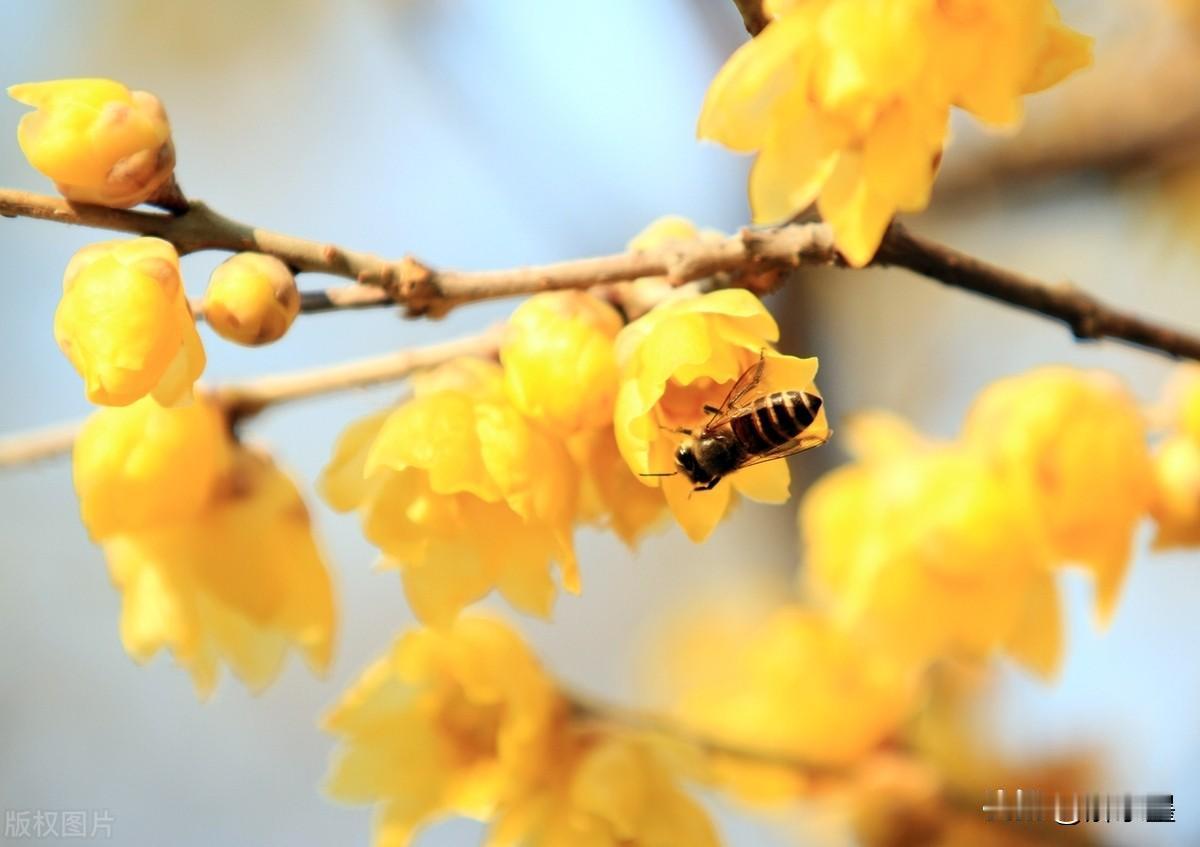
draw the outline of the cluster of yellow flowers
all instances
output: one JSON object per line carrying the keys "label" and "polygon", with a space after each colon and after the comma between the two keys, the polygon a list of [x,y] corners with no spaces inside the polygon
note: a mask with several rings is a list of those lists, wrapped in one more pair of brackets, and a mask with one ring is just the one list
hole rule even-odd
{"label": "cluster of yellow flowers", "polygon": [[852,265],[862,266],[871,260],[893,215],[925,208],[946,139],[950,108],[957,105],[993,126],[1011,126],[1020,119],[1022,95],[1042,90],[1090,63],[1090,40],[1062,25],[1052,0],[774,0],[767,5],[774,19],[762,33],[733,54],[709,87],[697,132],[734,150],[758,153],[749,182],[750,202],[756,222],[771,222],[789,218],[816,201],[822,217],[832,226],[839,249]]}
{"label": "cluster of yellow flowers", "polygon": [[215,685],[218,662],[224,660],[251,688],[262,688],[276,676],[289,645],[298,647],[314,669],[324,669],[330,662],[335,619],[330,575],[312,533],[308,512],[294,484],[266,455],[232,441],[223,411],[204,396],[183,407],[166,408],[148,396],[127,406],[99,409],[79,432],[74,453],[74,478],[84,522],[93,538],[104,547],[113,581],[123,593],[120,634],[129,655],[143,662],[166,646],[191,674],[199,693],[206,694]]}
{"label": "cluster of yellow flowers", "polygon": [[[694,495],[685,476],[637,476],[674,470],[679,428],[700,427],[706,419],[705,404],[720,404],[740,374],[767,355],[762,391],[803,386],[812,391],[817,362],[774,353],[779,328],[758,299],[744,290],[727,290],[673,299],[625,326],[615,308],[587,292],[556,292],[534,296],[514,312],[496,364],[473,359],[456,360],[414,381],[414,396],[395,409],[366,418],[346,429],[320,484],[325,498],[336,510],[359,510],[366,534],[400,570],[411,607],[427,623],[446,624],[464,607],[496,589],[517,608],[537,615],[548,615],[556,593],[550,564],[560,563],[564,588],[578,592],[579,576],[571,538],[577,521],[607,524],[632,546],[668,507],[694,541],[705,538],[730,508],[730,487],[758,500],[783,503],[788,497],[788,469],[783,462],[766,463],[732,474],[729,485]],[[678,220],[670,221],[670,236],[679,236]],[[689,224],[684,235],[699,236]],[[812,431],[825,428],[823,416]]]}
{"label": "cluster of yellow flowers", "polygon": [[497,620],[463,616],[447,628],[415,630],[400,637],[387,654],[368,669],[326,719],[326,729],[341,739],[328,789],[334,797],[349,802],[378,804],[375,841],[376,847],[405,847],[419,828],[444,815],[459,815],[492,822],[487,843],[493,847],[573,847],[577,845],[645,847],[673,844],[717,847],[715,832],[704,811],[677,785],[671,754],[650,740],[613,732],[602,723],[574,711],[516,633]]}

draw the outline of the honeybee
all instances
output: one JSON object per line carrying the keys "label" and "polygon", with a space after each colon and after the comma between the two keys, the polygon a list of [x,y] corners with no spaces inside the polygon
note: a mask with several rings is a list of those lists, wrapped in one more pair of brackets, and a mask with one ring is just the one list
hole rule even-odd
{"label": "honeybee", "polygon": [[789,390],[751,396],[751,392],[761,381],[766,361],[761,354],[758,362],[746,369],[735,382],[720,407],[706,405],[703,410],[712,415],[698,434],[688,428],[676,430],[687,436],[675,452],[676,470],[670,473],[646,475],[669,476],[680,472],[692,482],[695,491],[710,491],[726,476],[741,468],[784,457],[822,445],[829,439],[830,431],[819,435],[805,435],[805,431],[815,422],[823,402],[820,396],[805,391]]}

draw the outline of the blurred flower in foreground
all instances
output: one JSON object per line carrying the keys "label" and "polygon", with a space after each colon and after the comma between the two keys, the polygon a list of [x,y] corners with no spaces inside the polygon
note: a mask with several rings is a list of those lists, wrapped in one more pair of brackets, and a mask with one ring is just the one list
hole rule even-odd
{"label": "blurred flower in foreground", "polygon": [[950,106],[958,105],[993,126],[1012,126],[1021,118],[1020,96],[1046,88],[1090,62],[1090,40],[1062,25],[1051,0],[958,0],[935,3],[922,0],[778,0],[769,6],[776,19],[728,60],[710,86],[698,124],[698,134],[738,151],[759,153],[750,178],[750,202],[756,222],[783,221],[816,200],[823,218],[832,225],[837,245],[852,265],[863,266],[872,258],[895,212],[925,208],[946,134]]}
{"label": "blurred flower in foreground", "polygon": [[[766,354],[767,366],[755,394],[794,389],[815,393],[816,358],[800,359],[775,353],[771,348],[778,337],[778,327],[759,299],[746,290],[730,289],[666,302],[625,327],[616,340],[621,379],[614,417],[617,444],[628,466],[637,474],[668,473],[675,470],[675,452],[681,439],[679,428],[699,430],[709,418],[704,405],[721,406],[737,378]],[[727,513],[733,490],[760,502],[781,503],[788,499],[790,474],[784,461],[767,461],[738,471],[710,491],[694,492],[686,476],[642,477],[644,485],[661,486],[671,511],[692,540],[703,541]],[[814,434],[828,430],[823,410],[809,430]]]}
{"label": "blurred flower in foreground", "polygon": [[612,306],[583,291],[563,291],[536,295],[519,306],[511,315],[500,353],[507,391],[514,404],[526,416],[562,436],[611,424],[617,379],[613,341],[622,326],[621,317]]}
{"label": "blurred flower in foreground", "polygon": [[158,98],[144,91],[129,91],[122,83],[104,79],[69,79],[11,86],[7,92],[14,99],[37,110],[22,117],[18,132],[19,145],[32,166],[54,181],[67,200],[126,209],[151,199],[172,177],[175,159],[168,118]]}
{"label": "blurred flower in foreground", "polygon": [[447,629],[411,631],[398,639],[388,653],[368,669],[326,718],[325,729],[342,739],[327,789],[333,797],[346,802],[379,804],[375,835],[376,847],[399,847],[408,844],[418,828],[441,816],[458,815],[488,820],[502,804],[525,795],[553,767],[557,742],[568,708],[528,648],[512,630],[496,620],[462,617]]}
{"label": "blurred flower in foreground", "polygon": [[1041,523],[1055,559],[1088,567],[1095,576],[1097,617],[1107,622],[1117,601],[1129,560],[1134,531],[1151,504],[1152,478],[1144,421],[1133,397],[1116,378],[1099,371],[1087,372],[1064,367],[1046,367],[995,382],[981,393],[968,414],[964,429],[965,441],[987,459],[1010,487],[1010,500],[1029,504]]}
{"label": "blurred flower in foreground", "polygon": [[675,785],[664,756],[648,743],[615,735],[573,710],[519,636],[499,620],[462,616],[446,629],[412,631],[398,638],[387,655],[369,668],[325,720],[326,729],[341,739],[328,786],[331,796],[345,802],[378,804],[374,842],[377,847],[406,847],[422,826],[451,814],[492,822],[487,841],[488,847],[663,847],[670,845],[716,846],[715,834],[705,814]]}
{"label": "blurred flower in foreground", "polygon": [[293,483],[264,455],[238,447],[233,468],[203,513],[186,520],[111,537],[103,543],[113,581],[122,592],[121,637],[128,653],[139,661],[146,661],[164,647],[171,650],[176,661],[190,672],[200,694],[207,695],[215,685],[218,663],[224,660],[251,689],[263,689],[278,673],[289,646],[297,646],[314,669],[323,670],[330,662],[335,621],[330,575],[311,532],[309,514]]}
{"label": "blurred flower in foreground", "polygon": [[1006,649],[1041,674],[1054,674],[1061,656],[1061,632],[1056,591],[1037,517],[1024,498],[1017,497],[986,461],[962,446],[928,444],[917,437],[890,416],[863,415],[843,429],[849,442],[865,458],[823,476],[806,494],[801,509],[806,577],[847,626],[873,631],[917,662],[955,651],[984,657],[996,649]]}
{"label": "blurred flower in foreground", "polygon": [[[901,661],[879,643],[858,639],[856,632],[840,629],[833,620],[795,604],[778,606],[771,612],[738,610],[739,595],[727,592],[716,609],[704,604],[686,612],[663,631],[651,648],[658,661],[652,685],[674,719],[703,736],[719,739],[728,746],[786,756],[816,765],[838,765],[853,762],[895,733],[914,705],[921,670]],[[772,780],[764,768],[720,767],[717,778],[752,799],[768,799],[785,780]]]}
{"label": "blurred flower in foreground", "polygon": [[1166,410],[1168,433],[1153,455],[1154,494],[1150,510],[1158,529],[1154,542],[1155,549],[1200,546],[1200,367],[1190,365],[1179,367],[1166,389]]}
{"label": "blurred flower in foreground", "polygon": [[83,521],[93,538],[99,540],[115,534],[140,530],[195,517],[206,508],[219,481],[227,474],[234,454],[225,417],[214,403],[204,397],[185,407],[164,408],[147,396],[126,407],[100,409],[89,417],[75,440],[73,455],[73,480],[80,499]]}
{"label": "blurred flower in foreground", "polygon": [[557,785],[505,809],[489,833],[488,847],[666,847],[677,845],[692,847],[718,847],[719,841],[711,820],[700,806],[681,789],[658,751],[652,744],[629,738],[592,738],[585,735],[576,737],[574,748],[557,765],[567,770]]}
{"label": "blurred flower in foreground", "polygon": [[320,484],[323,495],[335,509],[361,511],[365,534],[401,572],[407,595],[415,613],[425,622],[445,626],[463,608],[497,588],[517,609],[544,616],[550,613],[556,591],[550,570],[552,559],[561,563],[564,588],[578,592],[579,578],[571,538],[578,497],[578,474],[565,446],[529,423],[505,397],[503,373],[497,364],[461,358],[414,382],[414,397],[386,415],[375,415],[345,430]]}
{"label": "blurred flower in foreground", "polygon": [[256,346],[271,343],[283,337],[299,313],[300,296],[292,271],[278,258],[260,253],[241,252],[226,260],[213,271],[203,302],[204,320],[223,338],[243,345]]}
{"label": "blurred flower in foreground", "polygon": [[101,405],[124,406],[150,393],[162,405],[173,405],[190,399],[193,384],[204,370],[206,360],[180,277],[179,258],[172,244],[157,238],[141,238],[103,242],[78,250],[65,271],[62,296],[55,316],[54,333],[60,347],[84,380],[88,400]]}

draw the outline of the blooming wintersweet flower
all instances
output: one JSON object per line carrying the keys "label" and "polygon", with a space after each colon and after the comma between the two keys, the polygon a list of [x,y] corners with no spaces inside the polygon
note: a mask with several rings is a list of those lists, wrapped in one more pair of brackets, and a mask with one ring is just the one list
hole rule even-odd
{"label": "blooming wintersweet flower", "polygon": [[1096,609],[1101,622],[1111,617],[1128,566],[1134,530],[1149,508],[1152,495],[1152,471],[1146,439],[1146,425],[1135,400],[1120,382],[1107,373],[1060,367],[1044,367],[991,384],[975,401],[965,423],[964,438],[1004,476],[1013,500],[1031,504],[1039,518],[1053,557],[1063,562],[1082,565],[1093,571],[1096,587]]}
{"label": "blooming wintersweet flower", "polygon": [[620,314],[610,305],[583,291],[562,291],[536,295],[519,306],[511,315],[500,353],[508,394],[515,406],[526,416],[553,432],[563,436],[611,424],[617,381],[617,374],[613,342],[622,325]]}
{"label": "blooming wintersweet flower", "polygon": [[[615,343],[621,381],[614,413],[615,436],[622,456],[636,474],[669,473],[675,470],[675,452],[681,440],[680,428],[699,430],[709,418],[704,405],[721,406],[738,377],[765,356],[764,375],[754,394],[793,389],[817,393],[813,384],[818,360],[779,355],[771,348],[778,337],[778,326],[759,299],[746,290],[730,289],[669,301],[624,327]],[[643,484],[661,486],[671,511],[692,540],[702,541],[729,510],[733,490],[759,502],[782,503],[789,497],[789,471],[784,461],[768,461],[737,471],[710,491],[694,492],[686,476],[642,477]],[[823,410],[810,429],[812,435],[828,432]]]}
{"label": "blooming wintersweet flower", "polygon": [[824,475],[806,494],[801,504],[804,574],[817,596],[828,604],[832,614],[846,626],[871,632],[917,663],[949,652],[982,658],[1001,648],[1041,673],[1053,674],[1061,654],[1061,633],[1055,587],[1049,573],[1050,564],[1034,510],[1013,492],[985,460],[962,446],[902,441],[894,424],[886,420],[852,426],[860,446],[870,436],[882,442],[865,448],[866,458]]}
{"label": "blooming wintersweet flower", "polygon": [[331,657],[335,618],[330,576],[312,533],[308,512],[294,484],[267,456],[239,447],[232,470],[209,507],[197,517],[177,523],[111,537],[103,543],[112,579],[123,595],[120,631],[125,650],[141,663],[167,647],[178,663],[190,672],[200,695],[207,695],[215,684],[219,662],[225,662],[251,689],[263,689],[278,673],[289,647],[296,647],[315,670],[325,670]]}
{"label": "blooming wintersweet flower", "polygon": [[566,772],[554,786],[505,806],[489,832],[486,847],[666,847],[673,844],[694,847],[718,847],[719,840],[711,820],[698,803],[680,788],[666,755],[644,740],[618,737],[578,737],[556,766]]}
{"label": "blooming wintersweet flower", "polygon": [[1154,490],[1150,511],[1157,527],[1153,546],[1157,549],[1200,546],[1200,368],[1189,365],[1178,368],[1166,387],[1160,423],[1167,433],[1152,455]]}
{"label": "blooming wintersweet flower", "polygon": [[233,461],[233,449],[225,416],[215,403],[204,397],[185,407],[164,408],[148,396],[127,406],[100,409],[90,416],[75,439],[73,454],[74,485],[79,495],[83,521],[96,541],[115,534],[132,532],[196,517],[206,508]]}
{"label": "blooming wintersweet flower", "polygon": [[785,0],[770,5],[774,19],[761,34],[732,54],[710,85],[698,123],[698,135],[741,152],[758,152],[748,187],[755,221],[772,222],[788,218],[816,202],[823,218],[832,226],[837,246],[852,266],[870,262],[893,215],[925,208],[946,137],[950,107],[960,106],[993,125],[1010,126],[1020,119],[1020,96],[1046,88],[1090,62],[1090,40],[1063,25],[1051,0]]}
{"label": "blooming wintersweet flower", "polygon": [[144,91],[131,91],[119,82],[105,79],[68,79],[11,86],[7,91],[12,98],[37,110],[22,117],[18,131],[19,145],[32,166],[55,182],[59,191],[70,201],[125,209],[151,199],[172,177],[175,159],[168,119],[159,99]]}
{"label": "blooming wintersweet flower", "polygon": [[213,271],[203,302],[205,321],[223,338],[249,347],[271,343],[283,337],[300,312],[300,296],[293,273],[282,261],[275,257],[256,252],[241,252],[226,260]]}
{"label": "blooming wintersweet flower", "polygon": [[178,254],[171,244],[155,237],[98,243],[82,249],[71,260],[64,275],[63,292],[55,317],[54,333],[60,347],[84,380],[87,399],[101,405],[124,406],[149,394],[162,405],[174,405],[190,399],[194,382],[204,370],[206,360],[181,280]]}
{"label": "blooming wintersweet flower", "polygon": [[320,485],[325,498],[337,509],[359,509],[367,537],[383,551],[386,564],[400,569],[406,593],[416,614],[426,623],[448,624],[461,609],[495,589],[520,610],[544,616],[549,614],[556,592],[550,562],[560,562],[564,588],[578,592],[579,580],[571,536],[578,500],[578,473],[565,446],[526,420],[505,397],[503,372],[495,363],[464,359],[441,367],[423,380],[414,380],[414,397],[386,415],[377,415],[349,427],[343,435]]}
{"label": "blooming wintersweet flower", "polygon": [[463,616],[445,630],[416,630],[399,637],[385,656],[373,664],[345,694],[325,720],[325,728],[341,740],[327,787],[333,797],[347,803],[378,803],[374,847],[406,847],[420,827],[444,815],[459,815],[488,820],[500,806],[526,794],[552,769],[556,745],[567,717],[567,704],[519,636],[500,621]]}

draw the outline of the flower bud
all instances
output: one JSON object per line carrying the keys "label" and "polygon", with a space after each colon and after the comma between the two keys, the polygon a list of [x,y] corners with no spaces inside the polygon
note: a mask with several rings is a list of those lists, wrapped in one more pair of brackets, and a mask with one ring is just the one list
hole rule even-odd
{"label": "flower bud", "polygon": [[173,405],[190,399],[192,386],[205,367],[205,356],[181,282],[177,252],[171,244],[158,238],[142,238],[104,242],[86,247],[73,257],[64,275],[64,292],[55,316],[55,337],[61,349],[85,381],[88,400],[101,405],[125,406],[150,393],[162,405]]}
{"label": "flower bud", "polygon": [[71,79],[11,86],[7,91],[13,99],[37,109],[21,118],[18,131],[19,145],[32,166],[54,181],[60,193],[70,201],[125,209],[150,200],[172,177],[175,159],[168,118],[159,100],[148,92],[130,91],[118,82],[102,79]]}
{"label": "flower bud", "polygon": [[278,340],[286,333],[300,310],[300,297],[293,274],[285,264],[275,257],[259,253],[244,252],[235,255],[220,265],[212,274],[204,300],[204,317],[218,335],[230,341],[249,346],[268,344]]}
{"label": "flower bud", "polygon": [[506,390],[515,405],[525,414],[562,435],[611,423],[617,386],[617,369],[612,342],[622,326],[621,318],[613,307],[587,293],[576,291],[563,291],[536,295],[517,308],[510,318],[508,333],[499,353],[504,366]]}

